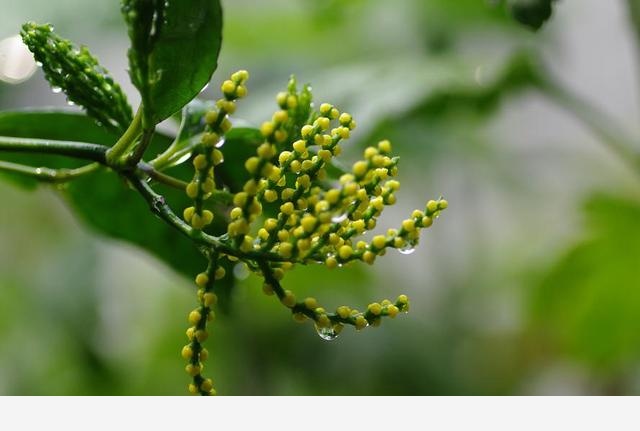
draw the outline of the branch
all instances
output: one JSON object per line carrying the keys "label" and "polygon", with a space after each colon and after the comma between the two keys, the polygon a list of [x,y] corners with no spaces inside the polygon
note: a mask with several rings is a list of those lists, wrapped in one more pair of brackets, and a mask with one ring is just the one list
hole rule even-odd
{"label": "branch", "polygon": [[97,162],[102,164],[106,164],[106,154],[108,147],[101,145],[82,142],[50,140],[46,139],[22,138],[0,136],[0,152],[4,151],[9,152],[34,152],[46,154],[61,155]]}
{"label": "branch", "polygon": [[44,167],[33,167],[4,161],[0,161],[0,171],[14,173],[33,178],[40,181],[52,183],[62,183],[67,182],[94,171],[101,165],[97,163],[90,164],[74,169],[52,169]]}
{"label": "branch", "polygon": [[378,326],[381,322],[381,317],[386,316],[393,318],[401,311],[406,312],[409,307],[406,295],[400,295],[394,305],[386,299],[380,303],[373,303],[368,306],[367,311],[363,313],[346,306],[337,307],[336,313],[328,313],[318,305],[314,298],[307,298],[301,302],[296,302],[295,297],[291,292],[282,287],[274,270],[266,260],[257,260],[259,267],[265,279],[265,294],[275,294],[283,304],[290,309],[296,320],[303,321],[305,317],[314,321],[320,335],[327,339],[332,339],[337,336],[345,324],[355,326],[358,331],[368,326]]}
{"label": "branch", "polygon": [[122,173],[148,203],[151,210],[163,220],[186,236],[198,243],[215,249],[215,251],[239,258],[243,260],[250,260],[263,259],[269,261],[281,262],[287,260],[279,255],[274,253],[255,251],[243,252],[233,247],[222,239],[194,229],[177,216],[166,202],[165,198],[153,190],[148,183],[140,178],[134,172]]}

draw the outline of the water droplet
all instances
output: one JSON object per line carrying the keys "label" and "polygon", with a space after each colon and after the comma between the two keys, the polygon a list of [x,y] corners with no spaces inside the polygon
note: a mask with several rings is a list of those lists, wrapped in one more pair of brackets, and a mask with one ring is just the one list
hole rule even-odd
{"label": "water droplet", "polygon": [[36,64],[37,67],[42,67],[43,65],[43,63],[39,61],[37,61]]}
{"label": "water droplet", "polygon": [[348,215],[347,213],[343,213],[332,217],[331,220],[332,223],[340,223],[347,219]]}
{"label": "water droplet", "polygon": [[69,100],[67,100],[67,104],[70,106],[74,106],[76,105],[73,101]]}
{"label": "water droplet", "polygon": [[397,249],[397,250],[400,254],[407,255],[414,253],[415,249],[415,247],[411,244],[406,244],[406,245],[402,247]]}
{"label": "water droplet", "polygon": [[327,327],[320,327],[316,324],[314,324],[314,325],[316,332],[320,338],[326,341],[331,341],[335,340],[338,336],[339,335],[338,331],[335,330],[333,326]]}
{"label": "water droplet", "polygon": [[43,171],[42,168],[36,168],[35,171],[36,174],[38,175],[42,174]]}
{"label": "water droplet", "polygon": [[223,138],[221,138],[215,145],[216,148],[220,148],[224,146],[225,142],[225,139]]}
{"label": "water droplet", "polygon": [[233,270],[233,274],[235,278],[239,280],[243,280],[247,279],[250,273],[248,268],[245,263],[239,263],[234,266]]}
{"label": "water droplet", "polygon": [[59,87],[52,87],[51,89],[53,93],[57,94],[61,92],[63,90]]}
{"label": "water droplet", "polygon": [[208,88],[210,84],[208,81],[201,90],[200,93],[201,93],[205,92]]}

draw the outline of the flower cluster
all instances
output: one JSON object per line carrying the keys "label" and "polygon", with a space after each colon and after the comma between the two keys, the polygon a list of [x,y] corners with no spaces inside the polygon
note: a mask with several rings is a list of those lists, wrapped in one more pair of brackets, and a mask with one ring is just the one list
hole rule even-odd
{"label": "flower cluster", "polygon": [[[332,269],[357,260],[371,264],[391,247],[408,254],[418,243],[421,229],[428,228],[448,205],[445,199],[429,200],[424,209],[415,211],[395,229],[389,229],[385,235],[376,235],[367,240],[357,238],[374,229],[385,207],[394,204],[400,184],[396,179],[399,158],[393,156],[391,142],[384,140],[365,149],[361,160],[354,163],[348,173],[340,170],[332,160],[341,154],[341,146],[357,126],[352,116],[325,102],[314,111],[310,89],[306,87],[299,93],[293,77],[286,92],[277,94],[278,109],[260,128],[264,141],[244,164],[248,177],[242,190],[234,194],[226,234],[220,239],[231,253],[214,252],[208,271],[196,279],[200,292],[200,307],[190,313],[189,345],[184,347],[183,356],[190,361],[186,369],[193,377],[191,392],[204,394],[213,393],[210,382],[201,376],[203,353],[202,342],[206,336],[206,323],[214,303],[213,281],[225,276],[218,259],[241,260],[253,271],[264,278],[263,291],[268,295],[276,295],[282,304],[289,309],[296,321],[312,320],[320,336],[325,339],[335,339],[346,323],[358,329],[379,325],[383,316],[394,318],[398,313],[408,311],[409,303],[406,295],[400,295],[395,302],[385,300],[369,304],[364,312],[343,305],[330,313],[311,297],[298,301],[293,292],[282,287],[280,281],[295,264],[321,263]],[[210,224],[214,215],[201,204],[216,188],[213,177],[214,166],[223,161],[223,152],[216,145],[231,126],[227,117],[235,111],[235,100],[246,95],[247,72],[239,71],[222,84],[223,98],[216,103],[217,109],[206,114],[207,130],[193,160],[196,171],[193,181],[185,188],[187,194],[195,203],[184,211],[184,219],[197,231]],[[341,172],[331,181],[329,172]]]}

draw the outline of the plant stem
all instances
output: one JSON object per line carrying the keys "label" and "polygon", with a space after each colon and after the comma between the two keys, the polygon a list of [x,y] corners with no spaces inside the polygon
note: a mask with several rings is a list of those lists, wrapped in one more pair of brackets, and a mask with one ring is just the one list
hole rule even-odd
{"label": "plant stem", "polygon": [[158,182],[183,191],[185,190],[188,183],[174,177],[167,175],[156,170],[149,164],[144,162],[139,162],[136,167],[142,172],[154,180]]}
{"label": "plant stem", "polygon": [[44,182],[57,183],[62,183],[67,182],[94,171],[101,165],[97,163],[93,163],[74,169],[52,169],[44,167],[34,167],[2,161],[0,161],[0,171],[15,173],[30,177]]}
{"label": "plant stem", "polygon": [[107,160],[109,165],[115,165],[122,156],[126,152],[133,142],[137,139],[141,132],[143,109],[139,108],[133,120],[128,128],[117,142],[107,151]]}
{"label": "plant stem", "polygon": [[142,134],[142,137],[139,143],[135,146],[133,151],[124,164],[128,165],[136,165],[142,158],[146,150],[151,142],[155,129],[154,127],[150,129],[145,129]]}
{"label": "plant stem", "polygon": [[68,156],[85,160],[95,161],[102,164],[106,164],[106,154],[108,147],[101,145],[82,142],[50,140],[44,139],[20,138],[0,136],[0,152],[4,151],[11,152],[34,152],[38,153]]}
{"label": "plant stem", "polygon": [[166,202],[165,198],[154,191],[147,182],[143,180],[136,174],[132,172],[125,172],[124,175],[147,202],[152,212],[153,212],[170,225],[197,243],[213,248],[215,251],[237,257],[241,259],[248,259],[253,260],[260,259],[268,261],[285,261],[288,260],[275,253],[259,251],[253,251],[243,252],[231,246],[222,239],[205,233],[199,230],[195,230],[174,213]]}

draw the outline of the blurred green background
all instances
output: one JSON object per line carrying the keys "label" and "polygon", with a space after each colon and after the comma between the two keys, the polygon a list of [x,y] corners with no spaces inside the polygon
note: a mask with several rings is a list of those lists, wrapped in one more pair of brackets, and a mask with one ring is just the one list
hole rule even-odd
{"label": "blurred green background", "polygon": [[[343,157],[354,162],[365,146],[387,136],[401,158],[399,203],[387,210],[378,226],[392,227],[426,200],[444,195],[451,207],[423,236],[420,247],[409,257],[390,252],[372,268],[358,265],[330,272],[322,267],[299,268],[285,278],[285,285],[301,296],[310,293],[330,308],[346,303],[361,307],[374,300],[406,293],[413,300],[410,314],[358,334],[349,327],[333,343],[319,339],[310,324],[295,325],[286,309],[262,294],[258,277],[238,281],[229,313],[218,317],[207,345],[212,355],[206,367],[221,395],[640,394],[640,177],[591,133],[589,123],[582,122],[532,85],[528,58],[540,58],[545,70],[564,87],[616,120],[615,132],[639,136],[637,48],[625,1],[567,0],[558,1],[551,21],[536,34],[518,25],[502,10],[480,0],[326,0],[227,0],[221,64],[205,97],[216,98],[218,83],[234,69],[250,70],[249,96],[236,115],[257,125],[275,110],[274,96],[293,72],[301,82],[311,82],[317,102],[328,101],[353,114],[359,125]],[[185,341],[186,315],[194,306],[193,284],[138,248],[94,234],[46,185],[30,193],[4,181],[0,185],[0,394],[183,394],[188,381],[179,352]],[[127,35],[116,0],[0,0],[0,39],[16,34],[22,21],[52,22],[62,36],[89,46],[127,91],[134,106],[138,102],[126,72]],[[51,93],[40,71],[21,85],[0,84],[0,110],[34,106],[65,106],[64,96]]]}

